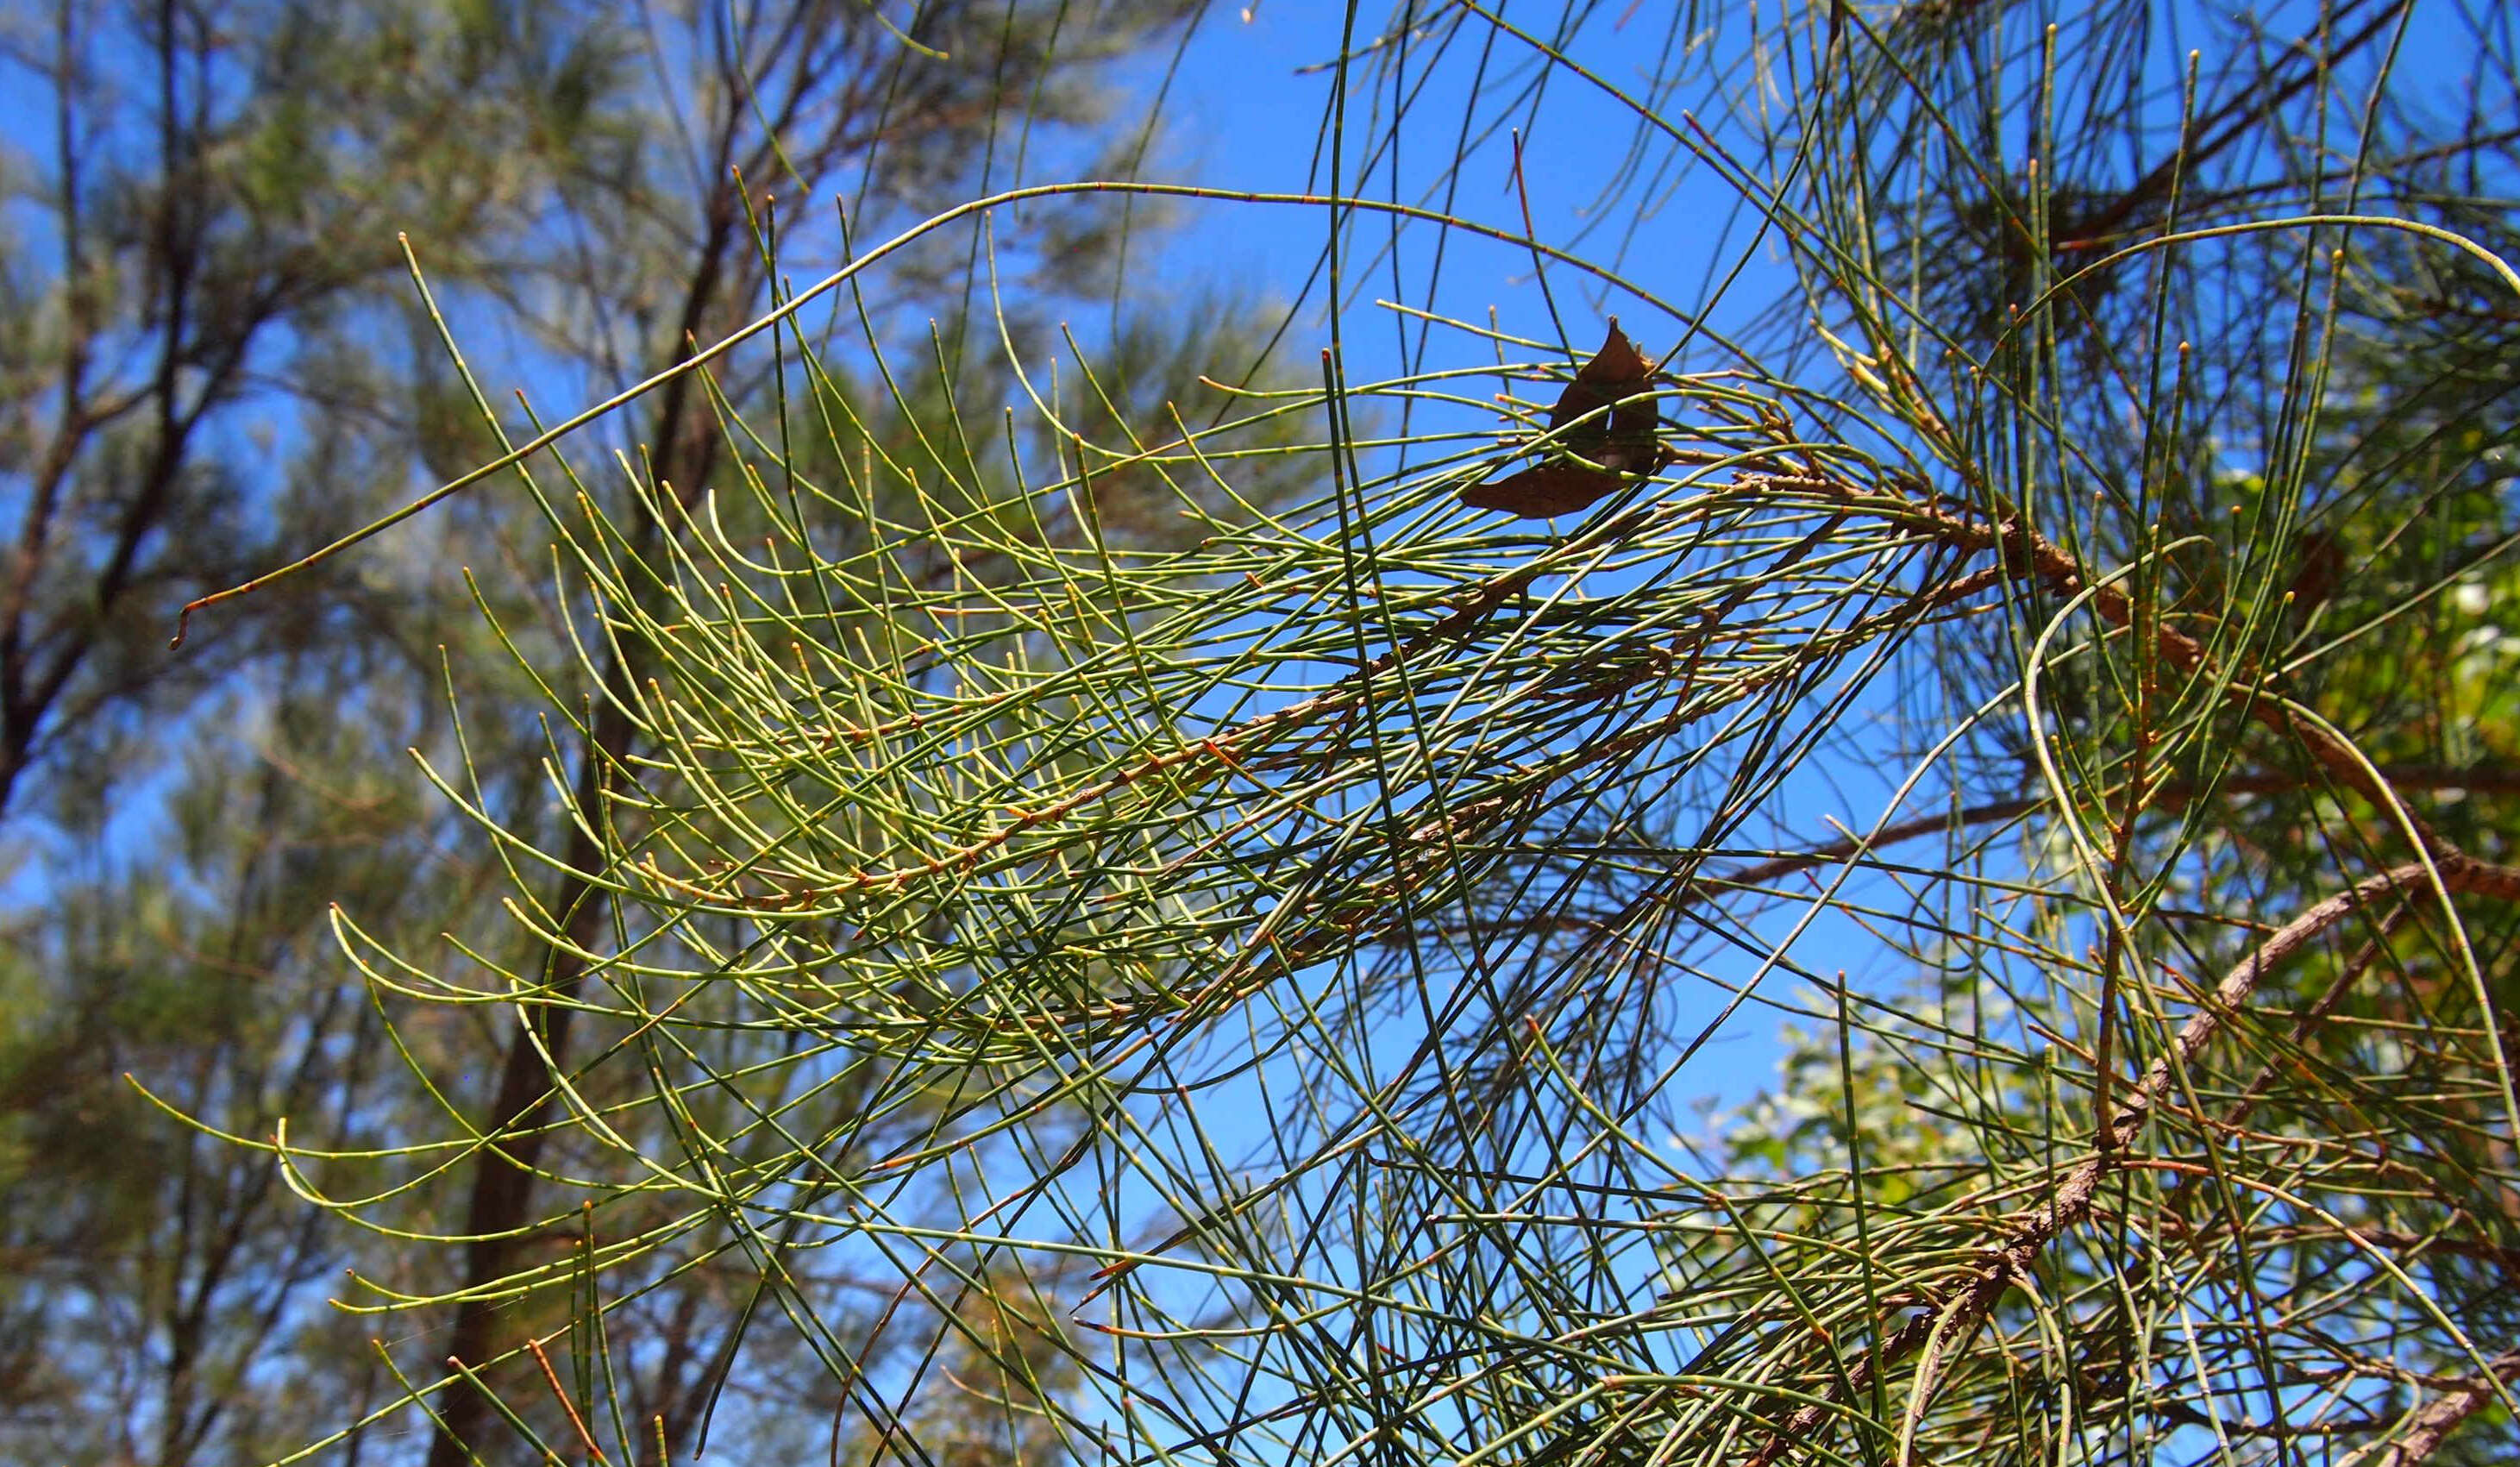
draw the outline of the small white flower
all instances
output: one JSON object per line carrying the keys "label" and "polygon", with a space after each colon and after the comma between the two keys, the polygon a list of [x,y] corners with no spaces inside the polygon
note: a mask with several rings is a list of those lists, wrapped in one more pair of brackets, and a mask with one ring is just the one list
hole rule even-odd
{"label": "small white flower", "polygon": [[2491,589],[2479,583],[2462,581],[2452,590],[2452,602],[2462,614],[2472,617],[2481,617],[2490,609],[2493,600]]}

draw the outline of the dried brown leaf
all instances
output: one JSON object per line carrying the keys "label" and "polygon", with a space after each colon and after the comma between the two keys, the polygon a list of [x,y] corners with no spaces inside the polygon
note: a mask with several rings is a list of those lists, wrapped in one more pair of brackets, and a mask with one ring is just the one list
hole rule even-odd
{"label": "dried brown leaf", "polygon": [[1565,387],[1549,418],[1556,448],[1569,455],[1462,491],[1462,503],[1472,508],[1504,511],[1524,517],[1546,517],[1581,511],[1621,486],[1630,476],[1651,472],[1666,461],[1657,435],[1658,412],[1650,393],[1653,367],[1611,319],[1603,344]]}

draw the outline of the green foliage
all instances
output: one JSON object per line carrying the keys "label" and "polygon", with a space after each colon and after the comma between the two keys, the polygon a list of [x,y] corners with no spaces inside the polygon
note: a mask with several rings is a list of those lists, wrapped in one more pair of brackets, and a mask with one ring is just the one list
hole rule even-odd
{"label": "green foliage", "polygon": [[[539,960],[495,903],[512,872],[413,777],[406,749],[471,761],[476,798],[539,841],[555,832],[539,695],[479,613],[499,616],[537,656],[558,645],[533,572],[550,531],[530,507],[476,499],[410,529],[387,556],[337,560],[202,620],[179,657],[163,649],[177,605],[324,543],[492,454],[516,421],[488,422],[410,284],[405,234],[449,313],[502,323],[473,360],[560,398],[636,376],[769,299],[768,258],[744,215],[768,198],[849,199],[860,229],[898,228],[904,191],[949,195],[980,186],[1026,146],[1056,157],[1118,129],[1107,72],[1174,27],[1174,6],[929,8],[918,23],[843,3],[659,15],[628,26],[611,5],[316,6],[243,2],[133,12],[65,0],[34,28],[10,23],[8,75],[66,134],[13,142],[0,395],[0,486],[18,557],[0,606],[0,795],[17,883],[0,981],[1,1453],[42,1460],[266,1460],[404,1394],[362,1320],[324,1305],[350,1265],[415,1297],[460,1288],[474,1259],[410,1248],[410,1234],[478,1226],[518,1245],[474,1250],[500,1267],[566,1258],[567,1239],[527,1234],[528,1186],[504,1222],[466,1201],[475,1151],[437,1154],[439,1184],[376,1199],[365,1234],[304,1210],[268,1142],[280,1121],[294,1140],[363,1154],[326,1177],[366,1193],[390,1185],[410,1145],[495,1122],[500,1046],[527,1045],[506,1006],[401,1013],[340,959],[329,902],[395,941],[526,970]],[[820,1420],[833,1385],[760,1339],[729,1379],[721,1342],[742,1328],[753,1273],[707,1267],[655,1274],[613,1325],[617,1388],[682,1452],[719,1394],[752,1403],[720,1439],[796,1456],[810,1432],[771,1407],[788,1395]],[[662,393],[615,437],[675,481],[706,484],[724,449],[705,391]],[[1006,321],[1027,335],[1104,280],[1045,255],[1004,270]],[[914,339],[970,296],[959,247],[941,247],[892,298],[882,340]],[[1063,248],[1108,250],[1126,221],[1086,201],[1059,219]],[[479,1316],[500,1351],[533,1318],[565,1319],[567,1302]],[[852,1269],[797,1272],[835,1311],[863,1297]],[[1122,357],[1183,351],[1148,304]],[[430,1438],[404,1430],[362,1438],[353,1454],[408,1454]],[[1213,311],[1181,327],[1240,343],[1247,319]],[[470,1352],[444,1314],[397,1337]],[[809,252],[842,247],[819,217],[787,229]],[[767,379],[733,377],[717,389],[751,412]],[[607,476],[597,501],[636,515],[638,499]],[[584,905],[545,872],[533,901]],[[451,677],[467,694],[460,735],[442,696]],[[1137,422],[1161,426],[1154,403],[1121,399]],[[1119,474],[1110,512],[1141,514]]]}
{"label": "green foliage", "polygon": [[[1317,196],[1265,199],[1109,183],[996,194],[1001,125],[1092,116],[1092,61],[1170,17],[1124,7],[1079,34],[1057,10],[816,13],[825,60],[912,101],[852,132],[733,83],[780,74],[729,27],[680,113],[611,106],[617,57],[503,11],[462,15],[481,58],[549,80],[555,149],[609,251],[514,275],[501,302],[608,384],[680,351],[699,355],[531,453],[460,367],[412,399],[449,436],[468,397],[501,474],[456,510],[509,558],[478,575],[484,642],[447,659],[448,724],[415,719],[448,864],[394,889],[395,821],[334,924],[382,1045],[413,1080],[381,1111],[342,1083],[216,1154],[375,1237],[344,1295],[396,1384],[343,1370],[325,1450],[428,1427],[431,1457],[747,1455],[988,1461],[1539,1463],[2491,1461],[2512,1450],[2520,1104],[2508,1053],[2520,871],[2509,866],[2513,323],[2509,36],[2484,14],[2353,0],[2257,19],[2113,2],[2063,15],[1967,3],[1515,16],[1414,8],[1333,39]],[[999,280],[1089,255],[1129,200],[1313,213],[1324,240],[1320,381],[1243,374],[1265,352],[1249,314],[1173,315],[1125,269],[1065,277],[1120,304],[1082,339]],[[1619,376],[1618,435],[1661,440],[1549,525],[1475,509],[1528,455],[1584,446],[1569,389],[1608,315],[1674,357]],[[300,1031],[156,976],[112,1034],[267,1056]],[[817,180],[847,163],[875,181],[832,271],[800,279],[761,179]],[[681,117],[718,118],[745,188],[676,196],[624,161]],[[101,889],[161,929],[287,919],[260,897],[320,879],[279,859],[193,902]],[[1721,1038],[1783,1019],[1775,1090],[1704,1105]],[[136,1237],[168,1213],[134,1145],[80,1179]],[[129,965],[126,932],[91,915],[51,940],[56,971]],[[2439,28],[2476,55],[2463,115],[2408,67]],[[883,198],[973,197],[872,250]],[[265,1058],[167,1101],[202,1118],[269,1073]],[[1399,352],[1378,366],[1358,290],[1387,275]],[[43,1075],[65,1030],[13,1021],[8,1042]],[[276,153],[246,172],[267,201],[310,186]],[[221,870],[224,821],[196,814],[187,867]],[[1004,72],[930,68],[995,33]],[[9,1151],[22,1189],[47,1150],[35,1116]],[[1709,188],[1739,201],[1741,229],[1699,229]],[[462,917],[446,943],[402,914],[430,901]]]}

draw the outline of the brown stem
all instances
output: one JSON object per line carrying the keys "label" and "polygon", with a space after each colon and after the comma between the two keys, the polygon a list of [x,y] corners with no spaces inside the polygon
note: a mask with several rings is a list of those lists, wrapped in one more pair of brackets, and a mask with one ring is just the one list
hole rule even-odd
{"label": "brown stem", "polygon": [[[2043,1208],[1972,1262],[1968,1286],[1938,1312],[1919,1311],[1887,1335],[1847,1372],[1844,1395],[1862,1394],[1881,1369],[1912,1353],[1939,1334],[1943,1342],[1919,1377],[1919,1391],[1930,1395],[1940,1357],[1975,1329],[2049,1242],[2087,1217],[2102,1181],[2123,1165],[2126,1147],[2180,1073],[2244,1005],[2266,974],[2349,917],[2403,890],[2432,886],[2435,869],[2416,862],[2379,873],[2310,908],[2269,938],[2230,971],[2175,1036],[2170,1050],[2151,1063],[2082,1160],[2056,1185]],[[2439,866],[2440,884],[2448,891],[2520,901],[2520,869],[2465,860]],[[1832,1410],[1829,1404],[1816,1402],[1793,1411],[1770,1441],[1748,1459],[1750,1467],[1769,1467],[1817,1429]]]}
{"label": "brown stem", "polygon": [[2497,1382],[2507,1385],[2520,1379],[2520,1351],[2507,1351],[2488,1362],[2489,1372],[2480,1373],[2417,1410],[2405,1436],[2386,1445],[2372,1463],[2372,1467],[2410,1467],[2427,1459],[2462,1421],[2498,1395]]}
{"label": "brown stem", "polygon": [[[1883,508],[1894,517],[1925,527],[1952,548],[1977,553],[1996,552],[2003,571],[2034,576],[2061,597],[2089,594],[2092,606],[2111,625],[2149,637],[2153,652],[2184,673],[2204,672],[2212,660],[2205,646],[2188,634],[2156,621],[2145,627],[2127,595],[2112,585],[2093,586],[2086,580],[2078,563],[2016,518],[1991,525],[1920,497],[1899,495]],[[2385,779],[2375,778],[2350,744],[2301,716],[2272,688],[2253,678],[2232,678],[2227,696],[2240,702],[2250,717],[2300,745],[2331,778],[2404,819],[2418,847],[2444,865],[2467,859],[2401,800]],[[1872,497],[1839,480],[1819,476],[1778,476],[1766,481],[1776,486],[1817,490],[1843,501],[1875,503]]]}
{"label": "brown stem", "polygon": [[[565,945],[554,951],[538,999],[526,1009],[528,1029],[514,1035],[504,1055],[465,1215],[464,1290],[449,1342],[449,1356],[477,1369],[497,1354],[498,1305],[481,1292],[514,1271],[532,1218],[535,1174],[548,1137],[554,1095],[550,1073],[567,1066],[574,997],[587,975],[583,956],[601,942],[608,908],[600,888],[584,873],[599,870],[603,855],[594,832],[606,819],[605,784],[627,758],[638,731],[631,711],[639,669],[617,649],[604,670],[604,693],[594,700],[589,744],[573,779],[572,796],[583,819],[570,822],[562,861],[566,875],[546,910],[564,913]],[[657,492],[689,502],[710,474],[716,439],[704,428],[693,430],[689,375],[669,382],[660,395],[652,462],[658,467]],[[711,229],[686,294],[680,335],[696,335],[705,314],[716,307],[736,238],[734,201],[721,190],[710,211]],[[476,1390],[458,1385],[444,1397],[428,1467],[463,1467],[473,1455],[468,1445],[489,1426],[490,1402]],[[635,529],[632,554],[640,560],[667,528],[652,514]]]}

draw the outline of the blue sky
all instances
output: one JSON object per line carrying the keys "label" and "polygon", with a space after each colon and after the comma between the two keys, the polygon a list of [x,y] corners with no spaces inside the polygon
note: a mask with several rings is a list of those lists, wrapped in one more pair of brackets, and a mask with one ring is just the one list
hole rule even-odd
{"label": "blue sky", "polygon": [[[1526,193],[1537,235],[1553,243],[1583,239],[1586,252],[1618,261],[1642,286],[1687,312],[1705,311],[1719,331],[1781,284],[1771,240],[1758,245],[1732,193],[1700,168],[1671,192],[1644,185],[1655,209],[1634,242],[1620,243],[1628,211],[1598,203],[1637,165],[1649,180],[1663,159],[1632,153],[1633,121],[1598,88],[1561,71],[1530,98],[1476,113],[1459,191],[1428,201],[1504,229],[1518,228]],[[1231,189],[1303,193],[1329,186],[1319,153],[1334,75],[1315,67],[1332,57],[1346,11],[1322,0],[1261,0],[1247,19],[1227,5],[1208,13],[1188,47],[1167,98],[1167,132],[1147,176]],[[1433,232],[1418,228],[1387,258],[1349,259],[1363,278],[1336,324],[1351,379],[1370,380],[1416,366],[1431,369],[1485,360],[1481,344],[1457,333],[1423,329],[1372,303],[1384,296],[1479,321],[1492,309],[1503,332],[1589,351],[1610,313],[1652,354],[1679,340],[1686,323],[1662,307],[1554,268],[1546,293],[1527,251],[1455,233],[1436,275]],[[1327,241],[1328,215],[1316,209],[1200,201],[1177,205],[1185,227],[1159,246],[1173,280],[1290,300],[1304,285]],[[1477,39],[1450,55],[1410,60],[1401,74],[1427,77],[1409,143],[1359,185],[1352,156],[1339,179],[1346,190],[1418,202],[1455,153]],[[1569,45],[1608,85],[1635,88],[1676,37],[1670,8],[1629,8],[1620,0],[1593,10]],[[1883,782],[1901,771],[1823,765],[1805,770],[1776,800],[1780,824],[1823,841],[1830,817],[1862,829],[1877,814]],[[1775,1052],[1768,1014],[1752,1009],[1732,1021],[1740,1042],[1710,1050],[1675,1089],[1736,1100],[1770,1079]],[[2441,67],[2453,84],[2460,53],[2445,8],[2427,11],[2411,64]],[[1852,925],[1835,920],[1811,932],[1799,951],[1832,954],[1814,967],[1853,966],[1871,946]],[[1502,38],[1486,62],[1488,85],[1537,76],[1534,55]],[[1319,313],[1302,317],[1289,352],[1300,363],[1331,336]],[[1376,106],[1359,67],[1348,116],[1361,136]],[[399,533],[360,553],[412,556],[428,537]],[[1721,362],[1711,343],[1698,342],[1675,364],[1686,372]],[[1524,128],[1523,190],[1517,193],[1507,127]],[[1717,300],[1713,282],[1737,262],[1748,266],[1731,298]],[[1161,67],[1144,63],[1129,71],[1144,97],[1162,79]],[[580,404],[538,385],[537,407],[564,412]],[[1235,1149],[1232,1110],[1217,1106],[1220,1144]],[[497,328],[467,312],[468,348],[496,347],[469,333]],[[1356,233],[1360,248],[1380,243],[1371,222]],[[0,99],[0,126],[22,118]]]}

